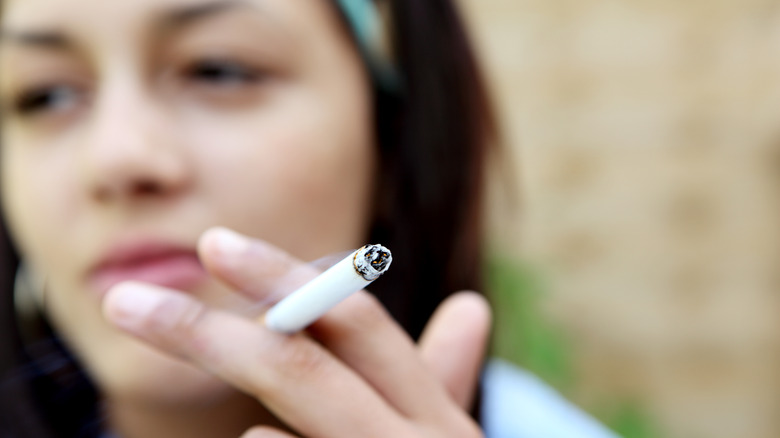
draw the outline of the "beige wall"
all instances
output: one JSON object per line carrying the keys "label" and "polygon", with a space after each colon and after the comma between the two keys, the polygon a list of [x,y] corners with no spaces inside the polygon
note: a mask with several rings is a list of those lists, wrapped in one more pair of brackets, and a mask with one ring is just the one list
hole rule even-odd
{"label": "beige wall", "polygon": [[521,173],[522,215],[511,220],[498,214],[493,231],[524,248],[517,254],[547,272],[551,280],[550,317],[567,330],[575,346],[577,389],[573,397],[587,406],[616,397],[635,396],[643,401],[668,438],[772,438],[780,436],[780,184],[780,1],[738,0],[645,1],[593,0],[461,0],[476,31]]}

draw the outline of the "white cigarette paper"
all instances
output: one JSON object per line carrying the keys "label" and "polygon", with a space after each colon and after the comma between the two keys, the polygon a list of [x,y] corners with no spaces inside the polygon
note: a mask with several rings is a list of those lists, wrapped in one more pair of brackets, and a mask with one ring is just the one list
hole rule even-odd
{"label": "white cigarette paper", "polygon": [[389,267],[392,261],[391,251],[380,245],[366,245],[348,256],[276,304],[266,313],[265,324],[271,330],[284,333],[294,333],[303,329],[318,319],[334,306],[352,294],[364,288],[380,277]]}

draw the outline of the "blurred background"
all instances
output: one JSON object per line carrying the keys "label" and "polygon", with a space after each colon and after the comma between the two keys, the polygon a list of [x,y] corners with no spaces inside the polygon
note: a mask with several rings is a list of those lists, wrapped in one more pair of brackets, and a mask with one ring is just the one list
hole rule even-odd
{"label": "blurred background", "polygon": [[780,103],[780,0],[460,0],[474,33],[497,100],[515,175],[501,175],[491,202],[492,260],[489,267],[491,288],[498,306],[495,352],[533,371],[627,438],[780,438]]}

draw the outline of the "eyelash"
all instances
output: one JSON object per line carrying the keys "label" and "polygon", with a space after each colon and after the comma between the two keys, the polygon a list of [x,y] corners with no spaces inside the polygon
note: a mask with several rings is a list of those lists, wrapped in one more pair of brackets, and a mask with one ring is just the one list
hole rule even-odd
{"label": "eyelash", "polygon": [[197,61],[193,63],[185,68],[184,75],[187,79],[212,85],[233,87],[238,86],[255,84],[264,78],[264,73],[256,69],[234,61],[218,59],[207,59]]}
{"label": "eyelash", "polygon": [[74,98],[79,92],[72,87],[61,85],[52,85],[50,86],[42,86],[34,88],[22,93],[15,100],[13,106],[16,113],[23,115],[33,115],[40,112],[48,110],[53,110],[58,105],[62,105],[62,101],[56,99],[69,98]]}
{"label": "eyelash", "polygon": [[[235,88],[254,85],[264,79],[266,75],[263,71],[245,65],[239,62],[220,59],[202,59],[194,62],[184,68],[182,75],[185,80],[195,82],[201,85],[214,88]],[[34,87],[21,93],[13,102],[13,111],[22,116],[33,116],[44,112],[56,110],[58,105],[66,105],[72,101],[64,102],[60,99],[75,99],[81,91],[71,86],[59,84]]]}

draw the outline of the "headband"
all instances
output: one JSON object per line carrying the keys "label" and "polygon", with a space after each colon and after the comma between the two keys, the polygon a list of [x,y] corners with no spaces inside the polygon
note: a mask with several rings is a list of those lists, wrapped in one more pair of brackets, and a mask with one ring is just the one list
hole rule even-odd
{"label": "headband", "polygon": [[396,92],[400,90],[401,84],[400,77],[389,50],[389,30],[375,2],[371,0],[336,0],[356,39],[362,57],[366,63],[373,78],[379,87],[385,91]]}

